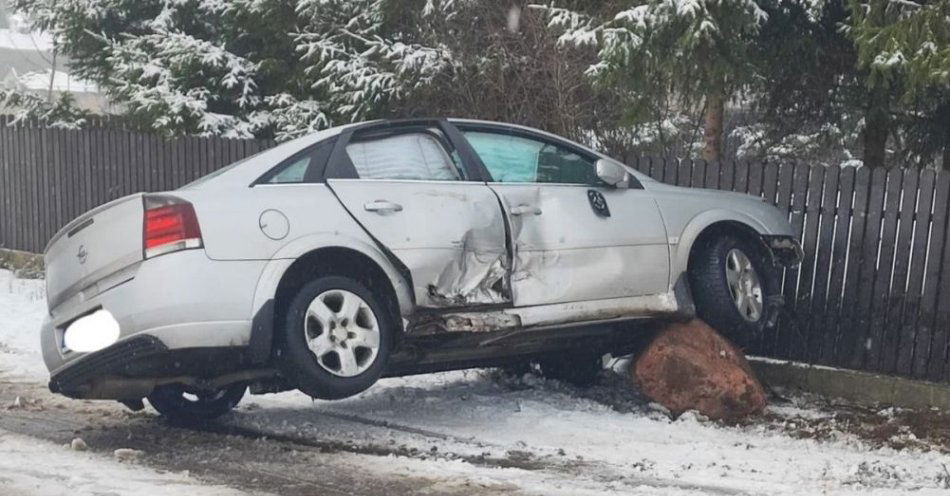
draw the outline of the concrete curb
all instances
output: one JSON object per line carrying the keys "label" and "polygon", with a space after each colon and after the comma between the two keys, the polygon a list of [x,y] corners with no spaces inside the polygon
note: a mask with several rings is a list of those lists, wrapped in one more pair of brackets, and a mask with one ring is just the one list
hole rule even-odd
{"label": "concrete curb", "polygon": [[796,389],[829,397],[835,397],[870,406],[884,405],[915,409],[938,408],[942,410],[950,410],[950,385],[856,371],[777,360],[759,357],[749,357],[749,363],[762,381],[768,385]]}

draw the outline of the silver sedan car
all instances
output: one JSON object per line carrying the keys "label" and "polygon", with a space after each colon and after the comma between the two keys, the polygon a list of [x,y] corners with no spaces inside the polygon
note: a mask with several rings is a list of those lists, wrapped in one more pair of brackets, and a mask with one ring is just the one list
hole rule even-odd
{"label": "silver sedan car", "polygon": [[286,143],[222,169],[172,192],[135,194],[104,204],[66,225],[49,243],[46,253],[49,316],[42,327],[42,354],[51,373],[50,390],[70,397],[119,400],[134,410],[144,407],[144,398],[163,415],[182,420],[210,419],[228,412],[246,394],[298,389],[315,398],[336,399],[360,393],[382,377],[464,368],[532,363],[547,376],[584,384],[597,374],[603,355],[630,353],[644,337],[645,323],[698,316],[741,344],[771,326],[780,306],[780,266],[798,263],[802,252],[784,213],[752,196],[663,185],[592,149],[548,133],[516,125],[460,119],[413,119],[360,123],[329,129]]}

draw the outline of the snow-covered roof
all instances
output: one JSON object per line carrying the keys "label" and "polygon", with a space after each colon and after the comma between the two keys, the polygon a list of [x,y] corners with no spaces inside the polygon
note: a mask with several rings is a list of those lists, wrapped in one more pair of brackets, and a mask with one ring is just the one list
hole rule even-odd
{"label": "snow-covered roof", "polygon": [[[52,90],[60,92],[87,93],[97,93],[98,89],[93,83],[77,78],[68,73],[61,71],[55,71],[52,77]],[[17,75],[16,80],[18,86],[24,89],[33,90],[49,90],[52,70],[29,72],[21,75]]]}
{"label": "snow-covered roof", "polygon": [[53,45],[52,37],[49,34],[36,32],[32,33],[24,33],[11,29],[8,28],[4,29],[0,29],[0,48],[29,51],[38,51],[47,52],[52,51]]}

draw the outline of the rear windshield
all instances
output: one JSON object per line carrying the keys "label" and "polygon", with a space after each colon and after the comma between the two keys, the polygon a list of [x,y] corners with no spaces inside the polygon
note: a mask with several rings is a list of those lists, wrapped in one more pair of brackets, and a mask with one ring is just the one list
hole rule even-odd
{"label": "rear windshield", "polygon": [[216,170],[181,187],[178,189],[189,189],[200,185],[209,180],[219,176],[237,166],[248,161],[263,152],[259,152],[259,153],[245,158]]}

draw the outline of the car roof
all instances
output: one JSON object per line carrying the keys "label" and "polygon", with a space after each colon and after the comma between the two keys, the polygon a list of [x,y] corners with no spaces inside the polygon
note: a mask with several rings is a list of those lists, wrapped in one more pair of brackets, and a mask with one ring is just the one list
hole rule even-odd
{"label": "car roof", "polygon": [[[548,137],[552,139],[569,143],[600,158],[623,163],[585,145],[555,134],[527,126],[503,122],[461,118],[408,118],[375,120],[346,124],[319,131],[288,141],[236,162],[183,187],[183,189],[210,189],[238,187],[246,187],[265,174],[275,166],[295,154],[319,142],[336,136],[348,129],[375,124],[394,124],[444,120],[454,124],[465,124],[516,129]],[[647,179],[647,177],[627,166],[639,179]]]}

